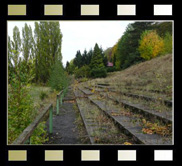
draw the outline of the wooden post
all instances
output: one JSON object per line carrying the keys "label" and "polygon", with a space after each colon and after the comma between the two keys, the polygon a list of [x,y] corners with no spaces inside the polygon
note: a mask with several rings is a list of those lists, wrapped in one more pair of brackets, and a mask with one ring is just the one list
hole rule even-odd
{"label": "wooden post", "polygon": [[53,128],[53,107],[52,105],[49,111],[49,133],[52,134]]}

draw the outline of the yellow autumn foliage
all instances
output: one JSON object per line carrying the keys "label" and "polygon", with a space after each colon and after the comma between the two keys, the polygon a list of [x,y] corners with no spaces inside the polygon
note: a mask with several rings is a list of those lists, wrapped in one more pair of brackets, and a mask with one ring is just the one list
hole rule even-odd
{"label": "yellow autumn foliage", "polygon": [[149,60],[161,54],[162,52],[163,54],[164,48],[164,42],[162,38],[158,35],[156,31],[146,31],[142,34],[139,47],[139,51],[141,55],[141,57],[147,60]]}

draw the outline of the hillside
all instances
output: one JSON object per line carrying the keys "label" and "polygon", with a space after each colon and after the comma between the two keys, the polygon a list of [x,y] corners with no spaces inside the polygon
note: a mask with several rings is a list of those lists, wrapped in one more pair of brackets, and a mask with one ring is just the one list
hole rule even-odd
{"label": "hillside", "polygon": [[[146,94],[151,95],[163,96],[168,99],[172,99],[172,56],[173,55],[169,54],[167,55],[155,58],[151,60],[140,63],[136,65],[134,65],[124,70],[116,72],[110,73],[107,78],[98,79],[94,79],[94,80],[88,82],[89,85],[95,85],[99,83],[102,84],[109,84],[118,90],[121,90],[132,89],[132,92],[140,93],[142,92],[137,90],[137,89],[144,90],[142,93]],[[152,92],[159,92],[153,94]]]}

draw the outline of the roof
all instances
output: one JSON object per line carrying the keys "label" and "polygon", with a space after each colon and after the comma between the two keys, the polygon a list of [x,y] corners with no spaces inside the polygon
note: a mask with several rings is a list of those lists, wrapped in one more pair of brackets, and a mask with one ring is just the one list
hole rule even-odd
{"label": "roof", "polygon": [[113,63],[111,62],[109,62],[108,61],[107,66],[112,67],[113,67]]}

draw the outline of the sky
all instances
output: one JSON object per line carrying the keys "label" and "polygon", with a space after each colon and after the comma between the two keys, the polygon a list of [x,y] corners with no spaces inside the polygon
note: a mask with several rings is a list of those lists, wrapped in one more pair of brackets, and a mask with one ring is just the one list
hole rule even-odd
{"label": "sky", "polygon": [[[61,33],[63,34],[62,43],[62,47],[63,65],[65,66],[66,62],[72,60],[75,56],[77,51],[80,50],[82,54],[85,49],[88,51],[92,48],[94,48],[95,44],[96,43],[103,48],[103,50],[113,46],[123,34],[126,28],[129,23],[133,23],[135,21],[59,21],[60,25]],[[8,34],[12,39],[13,33],[13,29],[16,25],[19,29],[21,34],[23,28],[25,23],[26,23],[32,27],[32,30],[34,30],[34,21],[9,21],[8,24]]]}

